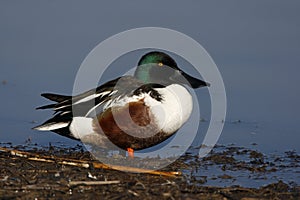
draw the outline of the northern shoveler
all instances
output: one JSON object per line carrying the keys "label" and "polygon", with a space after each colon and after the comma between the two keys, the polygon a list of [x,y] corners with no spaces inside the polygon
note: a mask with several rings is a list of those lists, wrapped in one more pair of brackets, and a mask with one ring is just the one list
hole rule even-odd
{"label": "northern shoveler", "polygon": [[[187,85],[194,88],[209,86],[209,84],[201,80],[195,78],[182,71],[171,57],[165,53],[156,51],[145,54],[139,61],[134,76],[124,76],[110,81],[96,88],[76,96],[68,96],[46,93],[40,95],[55,102],[56,103],[36,108],[38,109],[53,109],[57,115],[33,129],[44,131],[52,131],[67,137],[92,143],[96,143],[105,148],[108,139],[117,146],[130,152],[150,147],[160,143],[168,138],[176,132],[188,119],[192,111],[193,104],[191,95],[183,85]],[[97,143],[93,136],[99,136]]]}

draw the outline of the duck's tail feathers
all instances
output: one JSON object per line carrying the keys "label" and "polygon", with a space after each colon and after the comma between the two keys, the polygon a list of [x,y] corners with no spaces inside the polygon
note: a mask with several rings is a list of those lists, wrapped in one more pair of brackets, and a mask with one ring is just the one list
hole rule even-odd
{"label": "duck's tail feathers", "polygon": [[71,133],[69,128],[72,121],[72,119],[70,115],[69,114],[63,115],[57,114],[52,118],[48,120],[42,124],[32,128],[32,129],[42,131],[52,131],[58,133],[58,134],[69,138],[78,140],[78,138],[75,138]]}
{"label": "duck's tail feathers", "polygon": [[55,108],[56,104],[48,104],[50,105],[41,106],[36,108],[36,110],[44,109],[48,109]]}
{"label": "duck's tail feathers", "polygon": [[53,131],[64,128],[68,127],[70,124],[70,123],[72,120],[70,113],[64,115],[60,114],[55,115],[54,117],[48,120],[42,124],[38,126],[31,128],[33,129],[43,131]]}
{"label": "duck's tail feathers", "polygon": [[32,129],[42,131],[53,131],[59,129],[65,128],[65,127],[69,126],[69,122],[47,122],[43,123],[43,124],[32,128]]}
{"label": "duck's tail feathers", "polygon": [[43,96],[43,97],[48,99],[59,103],[65,101],[65,100],[69,100],[73,98],[71,96],[63,95],[56,94],[50,93],[44,93],[40,95]]}
{"label": "duck's tail feathers", "polygon": [[56,102],[56,103],[51,104],[42,106],[35,109],[38,109],[36,110],[45,109],[54,109],[60,106],[60,105],[69,104],[70,104],[71,100],[72,100],[72,96],[61,95],[57,94],[49,93],[44,93],[40,95],[50,100]]}

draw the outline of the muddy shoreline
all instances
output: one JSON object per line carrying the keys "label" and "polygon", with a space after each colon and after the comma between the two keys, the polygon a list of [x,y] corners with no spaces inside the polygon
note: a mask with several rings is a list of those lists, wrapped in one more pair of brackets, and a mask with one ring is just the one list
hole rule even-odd
{"label": "muddy shoreline", "polygon": [[[29,160],[27,158],[13,155],[9,152],[1,152],[0,153],[1,164],[0,173],[0,195],[1,199],[46,199],[62,199],[68,198],[72,199],[85,198],[118,199],[300,199],[300,189],[298,185],[292,185],[283,181],[279,181],[257,188],[242,187],[237,185],[233,185],[226,187],[209,186],[204,185],[206,177],[198,177],[186,174],[172,177],[167,176],[138,173],[130,173],[114,170],[89,168],[59,164],[56,162],[51,163]],[[264,163],[262,156],[259,152],[251,151],[247,152],[256,162],[252,162],[250,166],[236,160],[230,155],[239,152],[244,152],[230,147],[228,151],[216,152],[203,159],[204,166],[208,167],[215,165],[224,166],[225,162],[224,176],[216,177],[219,179],[231,179],[230,175],[226,175],[226,170],[253,170],[253,172],[261,170],[276,170],[276,165],[270,165],[274,168],[261,167]],[[40,155],[53,156],[64,158],[87,160],[93,159],[89,153],[79,148],[63,148],[51,147],[47,149],[28,149],[26,151]],[[197,166],[192,162],[194,157],[188,154],[183,156],[174,163],[163,169],[165,171],[183,171]],[[19,146],[17,147],[10,147],[10,149],[26,149],[25,147]]]}

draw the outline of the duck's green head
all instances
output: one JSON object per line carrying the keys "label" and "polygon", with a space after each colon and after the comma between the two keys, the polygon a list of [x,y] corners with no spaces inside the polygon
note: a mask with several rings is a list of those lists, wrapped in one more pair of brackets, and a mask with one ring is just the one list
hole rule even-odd
{"label": "duck's green head", "polygon": [[194,88],[209,86],[209,84],[199,79],[193,77],[189,75],[184,72],[178,67],[176,62],[167,54],[162,52],[154,51],[155,52],[150,52],[146,54],[139,60],[137,69],[136,70],[134,76],[145,83],[157,83],[165,86],[176,83],[179,84],[186,84]]}

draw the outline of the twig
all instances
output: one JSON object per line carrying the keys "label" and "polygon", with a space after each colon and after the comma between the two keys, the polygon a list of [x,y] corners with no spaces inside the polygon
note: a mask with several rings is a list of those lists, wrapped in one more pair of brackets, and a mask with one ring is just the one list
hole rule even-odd
{"label": "twig", "polygon": [[118,184],[121,182],[118,180],[114,180],[116,181],[70,181],[68,184],[70,185],[68,186],[84,185],[103,185],[114,184]]}
{"label": "twig", "polygon": [[137,173],[146,173],[156,175],[171,176],[181,175],[181,173],[179,172],[173,172],[155,171],[147,169],[137,168],[124,166],[112,165],[108,166],[104,164],[97,162],[93,162],[93,166],[94,168],[111,169],[117,170],[130,172]]}
{"label": "twig", "polygon": [[128,190],[129,193],[133,195],[138,197],[139,195],[139,194],[131,190]]}
{"label": "twig", "polygon": [[109,165],[109,166],[99,162],[94,161],[90,161],[71,159],[61,158],[53,156],[42,156],[37,154],[25,152],[17,150],[13,150],[1,147],[0,146],[0,151],[4,152],[8,152],[12,154],[11,155],[25,158],[29,160],[42,162],[55,163],[79,167],[88,168],[92,166],[97,169],[101,169],[116,170],[131,172],[136,173],[146,173],[154,175],[160,175],[164,176],[173,177],[179,175],[181,175],[181,172],[172,172],[154,171],[149,169],[145,169],[130,167],[114,165]]}

